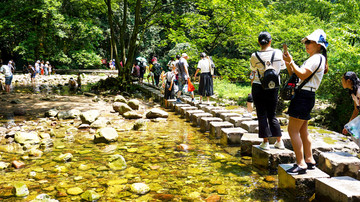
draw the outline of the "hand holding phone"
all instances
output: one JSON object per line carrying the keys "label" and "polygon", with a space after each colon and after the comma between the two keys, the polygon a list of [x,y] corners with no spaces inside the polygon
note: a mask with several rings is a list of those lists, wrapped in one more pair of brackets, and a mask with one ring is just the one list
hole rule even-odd
{"label": "hand holding phone", "polygon": [[287,44],[285,42],[283,45],[283,53],[287,53],[288,51]]}

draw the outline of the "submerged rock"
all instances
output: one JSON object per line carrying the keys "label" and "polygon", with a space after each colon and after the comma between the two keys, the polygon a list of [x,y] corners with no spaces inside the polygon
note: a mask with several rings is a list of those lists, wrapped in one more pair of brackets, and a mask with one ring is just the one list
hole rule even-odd
{"label": "submerged rock", "polygon": [[15,135],[15,141],[20,144],[39,144],[40,142],[40,138],[36,132],[26,133],[28,132],[16,132]]}
{"label": "submerged rock", "polygon": [[52,199],[49,195],[45,194],[41,194],[39,195],[35,198],[36,199],[29,201],[32,202],[58,202],[58,200],[54,199]]}
{"label": "submerged rock", "polygon": [[85,191],[85,192],[81,194],[81,198],[86,201],[96,201],[100,199],[101,197],[101,195],[96,192],[92,190],[89,190]]}
{"label": "submerged rock", "polygon": [[29,191],[27,185],[25,183],[21,182],[17,182],[14,184],[13,191],[14,195],[18,197],[24,197],[28,195],[29,195]]}
{"label": "submerged rock", "polygon": [[83,191],[81,188],[77,187],[74,187],[72,188],[67,189],[67,194],[72,195],[78,195],[84,192]]}
{"label": "submerged rock", "polygon": [[139,120],[138,120],[134,123],[133,128],[133,130],[145,130],[146,124],[146,120],[142,119],[141,119]]}
{"label": "submerged rock", "polygon": [[118,135],[117,131],[113,128],[107,127],[108,128],[103,128],[99,129],[97,133],[95,134],[94,138],[94,142],[97,143],[104,143],[113,142],[117,141],[118,137]]}
{"label": "submerged rock", "polygon": [[137,119],[142,118],[142,115],[137,113],[138,112],[132,111],[130,111],[123,114],[124,119],[125,118],[128,119]]}
{"label": "submerged rock", "polygon": [[132,111],[131,107],[130,107],[125,103],[120,102],[117,102],[113,103],[113,108],[117,113],[118,111],[120,115],[122,115],[127,112],[130,111]]}
{"label": "submerged rock", "polygon": [[66,154],[62,154],[55,158],[54,160],[58,162],[66,162],[71,161],[71,160],[73,157],[74,156],[70,153],[64,153]]}
{"label": "submerged rock", "polygon": [[10,163],[2,162],[0,162],[0,170],[2,170],[8,168],[10,165]]}
{"label": "submerged rock", "polygon": [[139,110],[140,105],[140,101],[139,101],[135,99],[132,99],[127,102],[128,106],[129,106],[134,110]]}
{"label": "submerged rock", "polygon": [[130,186],[132,187],[130,187],[132,192],[139,195],[143,195],[149,192],[150,190],[149,186],[143,183],[135,183]]}
{"label": "submerged rock", "polygon": [[168,117],[168,113],[158,108],[153,108],[155,109],[152,109],[146,113],[146,117],[150,119],[159,118],[166,118]]}
{"label": "submerged rock", "polygon": [[110,169],[115,170],[122,170],[126,169],[127,165],[125,160],[123,156],[119,155],[115,155],[111,156],[111,157],[110,161],[108,165]]}
{"label": "submerged rock", "polygon": [[100,115],[100,112],[97,110],[92,110],[84,112],[80,115],[81,120],[83,124],[90,124],[94,122]]}

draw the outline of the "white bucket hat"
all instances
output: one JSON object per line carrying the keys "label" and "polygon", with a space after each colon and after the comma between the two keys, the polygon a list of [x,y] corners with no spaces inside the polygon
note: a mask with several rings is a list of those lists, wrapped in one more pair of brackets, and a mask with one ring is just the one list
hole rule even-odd
{"label": "white bucket hat", "polygon": [[314,41],[318,44],[319,44],[325,48],[326,49],[328,45],[328,42],[326,40],[326,36],[325,32],[321,29],[318,29],[316,30],[312,33],[306,37],[301,40],[302,43],[305,43],[305,41],[310,40],[310,41]]}

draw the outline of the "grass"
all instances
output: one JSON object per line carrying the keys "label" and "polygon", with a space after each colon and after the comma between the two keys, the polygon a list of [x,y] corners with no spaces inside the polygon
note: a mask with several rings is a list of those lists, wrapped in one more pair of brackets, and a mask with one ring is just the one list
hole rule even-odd
{"label": "grass", "polygon": [[251,87],[249,83],[241,84],[235,84],[230,82],[230,81],[218,79],[214,79],[213,82],[214,89],[214,93],[220,98],[234,100],[246,100],[249,93],[251,93]]}

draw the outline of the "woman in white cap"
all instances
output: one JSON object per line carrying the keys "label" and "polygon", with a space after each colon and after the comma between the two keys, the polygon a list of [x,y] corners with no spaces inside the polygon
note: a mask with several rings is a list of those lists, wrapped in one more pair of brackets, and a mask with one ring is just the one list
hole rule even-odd
{"label": "woman in white cap", "polygon": [[[320,29],[313,31],[313,33],[302,39],[302,43],[305,43],[306,51],[309,55],[309,57],[300,68],[294,62],[291,55],[286,51],[283,55],[283,59],[285,60],[288,71],[290,75],[294,73],[299,77],[300,81],[297,85],[299,86],[303,81],[307,83],[300,89],[297,90],[293,99],[291,100],[288,112],[290,117],[288,126],[288,130],[296,157],[296,164],[291,168],[287,170],[288,173],[293,174],[305,174],[307,169],[311,170],[315,168],[316,163],[313,157],[312,151],[311,140],[308,130],[308,122],[311,118],[310,113],[315,103],[315,91],[318,89],[324,74],[326,74],[328,70],[327,57],[327,53],[326,49],[328,45],[326,41],[326,35],[324,31]],[[307,78],[311,78],[311,79],[306,82]]]}

